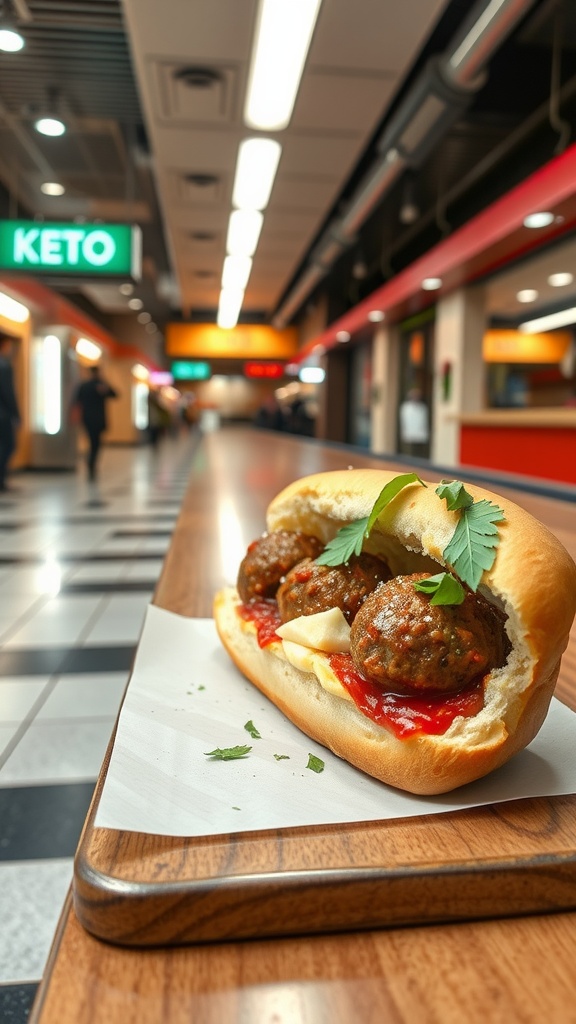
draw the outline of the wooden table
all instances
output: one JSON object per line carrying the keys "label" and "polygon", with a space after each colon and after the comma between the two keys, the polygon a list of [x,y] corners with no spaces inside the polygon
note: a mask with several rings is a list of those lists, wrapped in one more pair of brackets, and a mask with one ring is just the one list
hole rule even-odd
{"label": "wooden table", "polygon": [[[576,912],[505,918],[506,899],[488,920],[352,931],[344,933],[141,949],[127,948],[97,940],[79,924],[69,896],[60,921],[47,969],[31,1016],[31,1024],[89,1024],[93,1022],[144,1024],[155,1022],[217,1024],[351,1024],[355,1022],[503,1022],[576,1022]],[[248,541],[262,533],[267,502],[284,484],[307,473],[353,465],[382,466],[382,461],[342,449],[289,437],[240,429],[224,429],[204,437],[193,461],[189,487],[155,597],[156,604],[184,615],[209,617],[213,593],[235,575],[228,562],[240,558]],[[503,813],[507,842],[521,850],[537,850],[543,836],[571,856],[574,847],[566,814],[574,805],[532,800],[526,814]],[[576,556],[575,505],[505,488],[492,488],[511,497],[547,524]],[[564,660],[557,693],[572,707],[576,706],[576,638],[574,634]],[[555,868],[549,871],[552,890],[559,879]],[[91,838],[89,817],[82,843]]]}

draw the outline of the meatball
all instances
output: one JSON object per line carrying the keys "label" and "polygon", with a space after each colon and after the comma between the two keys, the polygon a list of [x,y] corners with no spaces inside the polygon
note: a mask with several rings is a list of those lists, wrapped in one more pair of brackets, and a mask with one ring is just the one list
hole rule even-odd
{"label": "meatball", "polygon": [[269,599],[274,597],[281,580],[291,568],[306,557],[317,558],[325,548],[318,538],[298,532],[282,531],[275,531],[251,543],[239,568],[237,588],[241,600],[245,603],[255,600]]}
{"label": "meatball", "polygon": [[309,559],[302,561],[291,570],[279,588],[276,596],[282,621],[285,622],[303,615],[309,615],[337,607],[341,609],[348,622],[352,622],[366,598],[382,582],[390,579],[392,575],[385,562],[377,557],[364,553],[351,557],[348,563],[333,567],[317,564]]}
{"label": "meatball", "polygon": [[480,595],[468,591],[461,605],[431,605],[429,597],[414,588],[414,582],[429,577],[426,572],[397,577],[380,587],[366,600],[351,628],[351,655],[356,668],[387,691],[403,694],[428,691],[447,693],[456,692],[468,686],[480,676],[504,664],[511,648],[504,629],[505,617]]}

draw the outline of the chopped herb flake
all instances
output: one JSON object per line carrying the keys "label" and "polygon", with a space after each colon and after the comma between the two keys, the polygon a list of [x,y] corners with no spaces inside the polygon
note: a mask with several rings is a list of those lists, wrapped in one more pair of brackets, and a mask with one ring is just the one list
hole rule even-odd
{"label": "chopped herb flake", "polygon": [[244,745],[236,745],[238,746],[227,748],[217,748],[209,752],[204,752],[206,756],[211,757],[215,760],[231,760],[241,758],[245,756],[251,751],[252,747]]}
{"label": "chopped herb flake", "polygon": [[290,759],[289,755],[279,754],[273,754],[274,758],[278,761],[284,759]]}
{"label": "chopped herb flake", "polygon": [[316,773],[319,773],[323,772],[325,765],[324,761],[318,757],[310,753],[308,763],[306,767]]}
{"label": "chopped herb flake", "polygon": [[250,735],[253,739],[260,739],[261,735],[254,725],[251,719],[244,725],[244,728]]}

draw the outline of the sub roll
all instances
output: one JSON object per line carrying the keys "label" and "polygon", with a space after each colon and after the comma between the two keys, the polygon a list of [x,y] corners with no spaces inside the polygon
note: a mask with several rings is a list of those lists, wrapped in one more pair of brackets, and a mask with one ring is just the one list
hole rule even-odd
{"label": "sub roll", "polygon": [[[221,641],[238,668],[306,734],[358,768],[389,785],[418,794],[443,793],[481,777],[503,764],[534,739],[546,716],[576,610],[576,564],[555,536],[517,504],[472,484],[458,485],[466,499],[452,504],[438,484],[379,470],[351,470],[307,476],[284,489],[267,508],[266,533],[250,545],[238,571],[237,586],[224,588],[214,598],[214,618]],[[454,540],[464,537],[460,552]]]}

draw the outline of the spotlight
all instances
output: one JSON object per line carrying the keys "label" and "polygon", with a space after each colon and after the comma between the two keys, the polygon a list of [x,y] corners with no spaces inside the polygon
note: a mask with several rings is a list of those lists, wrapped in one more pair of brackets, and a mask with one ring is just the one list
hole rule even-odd
{"label": "spotlight", "polygon": [[0,50],[4,52],[19,52],[25,45],[25,39],[17,28],[13,19],[9,12],[9,3],[5,0],[4,7],[5,12],[0,17]]}

